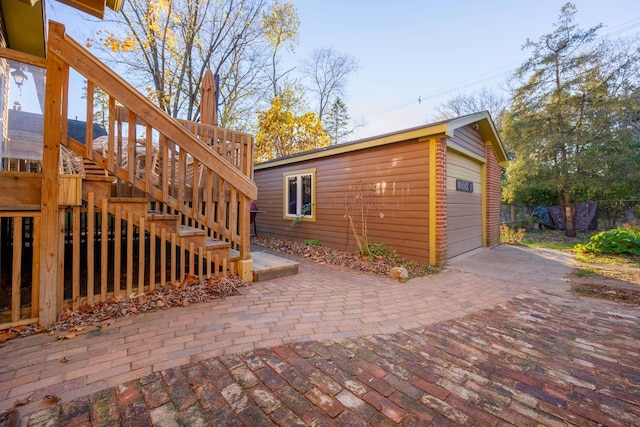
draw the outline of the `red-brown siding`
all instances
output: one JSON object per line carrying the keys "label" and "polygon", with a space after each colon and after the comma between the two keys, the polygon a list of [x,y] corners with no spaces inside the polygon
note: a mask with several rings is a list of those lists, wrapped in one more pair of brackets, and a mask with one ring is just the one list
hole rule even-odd
{"label": "red-brown siding", "polygon": [[[428,223],[429,219],[428,200],[429,177],[428,170],[428,142],[409,141],[381,146],[268,169],[256,169],[254,178],[259,190],[257,205],[264,213],[257,217],[258,233],[294,240],[316,239],[327,246],[351,251],[355,249],[354,240],[345,215],[345,197],[352,201],[361,188],[365,196],[373,195],[370,214],[367,219],[369,241],[381,242],[394,249],[401,255],[422,262],[428,262]],[[283,218],[283,173],[316,167],[316,222],[304,222],[295,228],[291,227],[292,221]]]}
{"label": "red-brown siding", "polygon": [[[437,139],[440,130],[415,136],[415,130],[407,130],[410,140],[393,142],[384,140],[388,135],[350,147],[336,147],[350,151],[339,153],[331,148],[280,161],[272,165],[258,165],[255,171],[255,181],[259,189],[258,208],[266,212],[257,217],[258,233],[298,241],[314,239],[330,247],[354,251],[356,247],[346,214],[345,200],[354,201],[354,197],[361,192],[366,196],[372,195],[368,225],[368,237],[371,242],[383,243],[403,256],[420,262],[443,263],[450,257],[486,244],[493,245],[499,242],[500,168],[494,146],[501,149],[495,135],[485,135],[486,129],[476,123],[456,127],[452,139]],[[292,219],[285,219],[283,209],[283,192],[284,174],[315,170],[316,185],[315,221],[306,220],[294,227]],[[463,193],[456,191],[455,178],[474,182],[474,193]],[[430,183],[430,163],[435,164],[434,182]],[[486,229],[482,230],[483,199],[485,203]],[[486,184],[481,183],[483,167],[485,172]],[[486,146],[483,135],[493,143]],[[449,157],[457,157],[456,161],[449,163]],[[434,188],[434,193],[430,199],[429,189]],[[430,210],[430,201],[436,204]],[[479,115],[480,120],[490,120]],[[429,254],[430,246],[435,252]]]}

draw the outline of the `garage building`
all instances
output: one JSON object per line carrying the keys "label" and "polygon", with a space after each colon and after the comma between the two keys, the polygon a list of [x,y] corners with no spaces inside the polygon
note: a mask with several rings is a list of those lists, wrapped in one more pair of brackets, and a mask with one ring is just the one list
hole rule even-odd
{"label": "garage building", "polygon": [[483,246],[493,246],[499,243],[500,209],[500,171],[507,161],[505,151],[488,111],[473,114],[379,136],[327,147],[276,159],[255,165],[254,178],[259,190],[259,197],[256,203],[262,212],[256,219],[257,233],[296,241],[315,240],[326,246],[353,251],[357,249],[354,232],[361,235],[364,217],[368,241],[382,244],[406,258],[435,265],[444,264],[450,258]]}

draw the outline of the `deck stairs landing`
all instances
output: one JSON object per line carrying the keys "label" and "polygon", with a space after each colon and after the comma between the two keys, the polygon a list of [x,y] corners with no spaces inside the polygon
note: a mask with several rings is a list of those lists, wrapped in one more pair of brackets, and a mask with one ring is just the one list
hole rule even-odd
{"label": "deck stairs landing", "polygon": [[251,252],[251,257],[253,261],[253,282],[259,282],[298,274],[300,269],[300,265],[299,263],[273,254],[259,249],[252,245]]}

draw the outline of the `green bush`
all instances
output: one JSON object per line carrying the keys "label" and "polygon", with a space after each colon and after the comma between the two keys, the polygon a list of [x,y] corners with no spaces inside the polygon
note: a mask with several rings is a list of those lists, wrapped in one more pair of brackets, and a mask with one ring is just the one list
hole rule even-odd
{"label": "green bush", "polygon": [[303,242],[304,245],[321,247],[324,246],[319,240],[315,239],[305,239]]}
{"label": "green bush", "polygon": [[602,254],[621,254],[636,255],[640,256],[640,228],[622,227],[598,233],[591,237],[588,243],[584,244],[578,244],[573,248],[578,252],[584,252]]}
{"label": "green bush", "polygon": [[383,243],[373,242],[369,242],[365,248],[362,254],[375,259],[380,258],[385,258],[390,260],[394,260],[398,258],[397,252],[394,250],[388,247]]}

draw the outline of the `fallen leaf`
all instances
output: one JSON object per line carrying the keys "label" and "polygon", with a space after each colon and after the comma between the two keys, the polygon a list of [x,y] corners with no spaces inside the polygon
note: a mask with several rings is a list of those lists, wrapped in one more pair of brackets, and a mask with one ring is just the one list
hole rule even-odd
{"label": "fallen leaf", "polygon": [[45,395],[43,399],[44,402],[47,403],[55,405],[56,404],[60,401],[60,397],[56,395]]}
{"label": "fallen leaf", "polygon": [[93,309],[94,308],[90,305],[86,304],[79,307],[78,310],[79,311],[83,313],[88,313],[92,311]]}
{"label": "fallen leaf", "polygon": [[197,276],[191,275],[187,275],[184,281],[185,286],[186,285],[190,285],[199,281],[199,277]]}
{"label": "fallen leaf", "polygon": [[69,318],[72,314],[71,310],[69,309],[64,310],[66,311],[61,312],[59,316],[58,317],[58,321],[63,321]]}
{"label": "fallen leaf", "polygon": [[28,397],[16,400],[14,404],[15,407],[22,406],[23,406],[31,402],[31,396]]}
{"label": "fallen leaf", "polygon": [[0,332],[0,343],[4,343],[9,340],[13,338],[14,338],[15,334],[9,330],[5,331]]}
{"label": "fallen leaf", "polygon": [[69,329],[69,332],[79,332],[86,328],[85,327],[81,327],[77,326],[79,327],[73,327]]}
{"label": "fallen leaf", "polygon": [[65,340],[72,339],[78,336],[77,335],[76,333],[68,333],[70,334],[58,336],[58,340]]}

